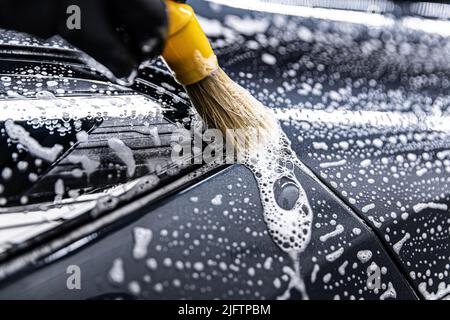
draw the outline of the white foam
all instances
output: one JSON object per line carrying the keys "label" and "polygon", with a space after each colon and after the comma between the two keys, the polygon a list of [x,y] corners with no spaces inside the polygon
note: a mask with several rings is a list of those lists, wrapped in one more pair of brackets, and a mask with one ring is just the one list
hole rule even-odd
{"label": "white foam", "polygon": [[370,166],[372,162],[371,159],[366,159],[362,161],[361,160],[360,166],[361,164],[361,167],[365,168]]}
{"label": "white foam", "polygon": [[343,254],[344,250],[342,247],[337,250],[327,255],[326,258],[327,261],[332,262],[336,260]]}
{"label": "white foam", "polygon": [[202,28],[207,36],[214,37],[218,37],[223,35],[226,29],[222,24],[221,21],[214,19],[210,19],[197,15],[197,19]]}
{"label": "white foam", "polygon": [[363,206],[361,210],[363,213],[367,213],[370,209],[371,210],[375,208],[375,204],[373,203],[366,205],[364,207]]}
{"label": "white foam", "polygon": [[61,145],[56,144],[50,148],[40,145],[38,141],[31,137],[29,132],[28,132],[21,126],[16,124],[11,120],[7,120],[5,123],[5,129],[8,135],[12,140],[16,141],[28,149],[28,152],[34,156],[40,158],[49,162],[54,162],[63,149]]}
{"label": "white foam", "polygon": [[427,287],[427,283],[425,282],[421,282],[418,287],[420,292],[422,293],[427,300],[435,300],[442,299],[448,295],[450,294],[450,284],[447,285],[445,282],[440,282],[438,285],[438,289],[435,293],[429,292],[428,293]]}
{"label": "white foam", "polygon": [[415,213],[418,213],[423,210],[428,208],[432,209],[443,210],[448,210],[448,205],[444,203],[439,203],[430,202],[426,203],[419,203],[413,206],[413,209]]}
{"label": "white foam", "polygon": [[277,61],[275,57],[272,55],[267,53],[263,53],[261,57],[262,61],[267,64],[270,65],[275,65]]}
{"label": "white foam", "polygon": [[391,299],[395,299],[397,296],[397,295],[396,291],[391,282],[388,283],[388,287],[387,289],[384,293],[380,295],[379,299],[381,300],[385,300],[391,298]]}
{"label": "white foam", "polygon": [[54,188],[55,195],[55,199],[54,202],[57,203],[61,202],[65,192],[64,182],[62,179],[58,179],[55,183]]}
{"label": "white foam", "polygon": [[344,231],[344,227],[340,224],[338,225],[337,225],[335,230],[319,237],[320,241],[324,242],[331,238],[336,236],[340,234]]}
{"label": "white foam", "polygon": [[48,83],[46,83],[48,87],[53,87],[58,86],[58,82],[53,80],[49,81],[46,82]]}
{"label": "white foam", "polygon": [[161,142],[158,131],[158,127],[154,126],[150,127],[149,126],[149,131],[151,135],[156,146],[160,146],[161,144]]}
{"label": "white foam", "polygon": [[123,267],[123,260],[120,258],[116,258],[118,259],[115,259],[111,268],[109,272],[109,278],[113,284],[119,284],[123,283],[125,277],[125,273]]}
{"label": "white foam", "polygon": [[130,178],[134,175],[136,166],[135,159],[134,159],[132,150],[127,146],[125,144],[123,141],[117,138],[111,138],[109,139],[108,140],[108,144],[110,148],[114,150],[119,158],[124,162],[127,167],[127,174]]}
{"label": "white foam", "polygon": [[203,271],[204,267],[204,264],[201,262],[195,262],[193,265],[194,270],[199,271],[197,272]]}
{"label": "white foam", "polygon": [[346,159],[343,159],[338,161],[328,162],[320,163],[319,167],[324,168],[335,167],[345,165],[347,163]]}
{"label": "white foam", "polygon": [[87,142],[89,139],[89,134],[85,131],[80,131],[76,133],[76,135],[77,141],[82,142]]}
{"label": "white foam", "polygon": [[315,264],[311,273],[311,283],[315,283],[315,282],[317,278],[317,274],[320,270],[320,266],[317,264]]}
{"label": "white foam", "polygon": [[369,250],[362,250],[357,252],[357,258],[363,263],[365,263],[369,261],[372,257],[372,252]]}
{"label": "white foam", "polygon": [[[253,173],[258,184],[261,199],[263,207],[264,217],[269,233],[276,244],[291,257],[293,264],[293,268],[286,272],[290,277],[290,282],[286,291],[280,298],[288,298],[290,295],[289,291],[293,288],[297,289],[302,295],[304,299],[309,299],[300,272],[300,267],[299,254],[304,251],[310,241],[311,236],[313,215],[312,210],[305,191],[294,173],[295,167],[301,167],[302,165],[292,148],[289,140],[277,124],[275,133],[268,142],[264,144],[263,149],[252,152],[245,160],[244,163]],[[279,206],[275,197],[274,189],[276,182],[283,178],[286,178],[292,181],[298,189],[298,198],[290,211]]]}
{"label": "white foam", "polygon": [[220,206],[222,203],[222,195],[219,194],[215,196],[211,201],[212,204],[216,206]]}
{"label": "white foam", "polygon": [[153,258],[149,258],[148,260],[147,258],[146,264],[149,269],[153,271],[157,269],[158,265],[157,260]]}
{"label": "white foam", "polygon": [[326,142],[313,142],[313,148],[317,150],[326,150],[324,151],[328,150],[328,146]]}
{"label": "white foam", "polygon": [[4,167],[2,170],[1,175],[4,180],[9,180],[12,176],[13,172],[11,168],[7,167]]}
{"label": "white foam", "polygon": [[141,292],[141,288],[138,282],[136,281],[131,281],[128,286],[129,291],[133,294],[135,295],[139,295]]}
{"label": "white foam", "polygon": [[349,263],[347,259],[346,261],[344,261],[340,267],[339,265],[338,271],[341,276],[344,276],[346,272],[345,270]]}
{"label": "white foam", "polygon": [[264,267],[264,269],[269,270],[271,270],[272,266],[273,258],[271,257],[267,257],[263,265]]}
{"label": "white foam", "polygon": [[133,253],[133,257],[138,260],[146,257],[148,249],[148,246],[152,239],[152,231],[149,229],[141,227],[137,227],[133,229],[134,242]]}
{"label": "white foam", "polygon": [[409,239],[410,239],[410,234],[408,233],[406,233],[401,240],[394,244],[393,249],[398,255],[405,242]]}

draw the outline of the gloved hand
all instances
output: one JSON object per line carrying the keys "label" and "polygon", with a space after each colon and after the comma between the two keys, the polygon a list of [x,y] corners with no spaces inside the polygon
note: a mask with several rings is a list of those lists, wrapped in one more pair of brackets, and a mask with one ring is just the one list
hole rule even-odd
{"label": "gloved hand", "polygon": [[[167,29],[167,20],[164,0],[0,0],[0,28],[25,32],[43,38],[47,38],[58,34],[105,66],[118,78],[127,78],[142,62],[150,59],[161,53]],[[79,6],[81,14],[80,19],[80,29],[68,29],[67,22],[72,13],[67,13],[67,8],[72,5]]]}

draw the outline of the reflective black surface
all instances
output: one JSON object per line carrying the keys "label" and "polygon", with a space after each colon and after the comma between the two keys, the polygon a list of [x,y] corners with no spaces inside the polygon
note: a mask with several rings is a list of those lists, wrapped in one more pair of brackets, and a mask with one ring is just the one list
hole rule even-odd
{"label": "reflective black surface", "polygon": [[[448,90],[449,42],[442,27],[417,30],[422,26],[436,26],[432,19],[416,20],[407,15],[397,17],[368,13],[358,20],[352,15],[331,14],[328,19],[254,12],[192,1],[225,70],[266,105],[274,109],[299,158],[308,168],[298,168],[296,174],[305,190],[314,214],[311,243],[299,257],[298,264],[310,298],[329,299],[445,298],[449,293],[449,235],[450,131]],[[90,298],[101,295],[127,292],[138,298],[300,298],[297,289],[287,290],[295,269],[290,257],[274,245],[267,232],[255,180],[246,168],[235,165],[177,194],[157,202],[142,203],[129,211],[129,215],[78,239],[73,245],[32,260],[35,267],[24,268],[20,276],[5,278],[0,294],[2,298]],[[89,140],[105,140],[105,135],[117,135],[131,146],[137,159],[148,157],[151,142],[142,130],[142,119],[138,119],[130,131],[127,125],[134,122],[125,117],[112,128],[104,117],[90,130]],[[182,90],[159,65],[145,71],[136,89],[158,102],[161,96],[171,100],[174,95],[157,92],[164,82],[176,96],[176,110],[186,110]],[[68,265],[78,265],[82,273],[82,290],[67,290]],[[74,152],[102,154],[106,162],[121,162],[108,157],[107,147],[101,144],[79,144]],[[135,232],[151,235],[146,258],[135,257]],[[284,193],[279,206],[288,208],[296,192],[287,181],[280,181],[275,193]],[[380,270],[381,288],[374,290],[367,285],[368,271]],[[104,189],[129,180],[122,177],[128,167],[123,166],[117,171],[123,174],[112,180],[102,178]],[[63,161],[52,169],[55,176],[73,169]],[[91,182],[74,178],[75,188],[86,188]],[[177,121],[187,117],[165,113],[165,119]],[[115,88],[119,94],[131,94],[126,88]],[[107,175],[110,169],[106,166],[97,176]],[[148,174],[147,170],[136,169],[138,175]],[[68,85],[75,88],[85,80]],[[110,86],[99,81],[98,86]]]}

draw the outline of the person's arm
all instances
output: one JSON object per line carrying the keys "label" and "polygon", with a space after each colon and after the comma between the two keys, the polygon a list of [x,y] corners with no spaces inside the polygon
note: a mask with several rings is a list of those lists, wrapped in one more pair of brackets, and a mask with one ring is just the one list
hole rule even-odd
{"label": "person's arm", "polygon": [[[47,38],[58,34],[105,66],[118,78],[126,78],[138,67],[141,62],[148,60],[160,54],[163,48],[167,29],[167,20],[164,0],[0,0],[0,28],[25,32],[43,38]],[[68,24],[68,19],[73,15],[72,11],[67,12],[68,7],[76,4],[80,9],[80,29],[73,28],[73,20]]]}

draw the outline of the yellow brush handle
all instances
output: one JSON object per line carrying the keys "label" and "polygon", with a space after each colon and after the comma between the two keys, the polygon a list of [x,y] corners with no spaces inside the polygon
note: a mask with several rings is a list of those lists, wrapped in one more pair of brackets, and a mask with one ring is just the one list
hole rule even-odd
{"label": "yellow brush handle", "polygon": [[184,85],[189,85],[198,82],[212,73],[218,66],[217,59],[213,51],[205,34],[201,28],[192,8],[189,5],[175,2],[170,0],[166,0],[169,23],[168,30],[168,36],[162,56],[171,69],[173,70],[178,81]]}

